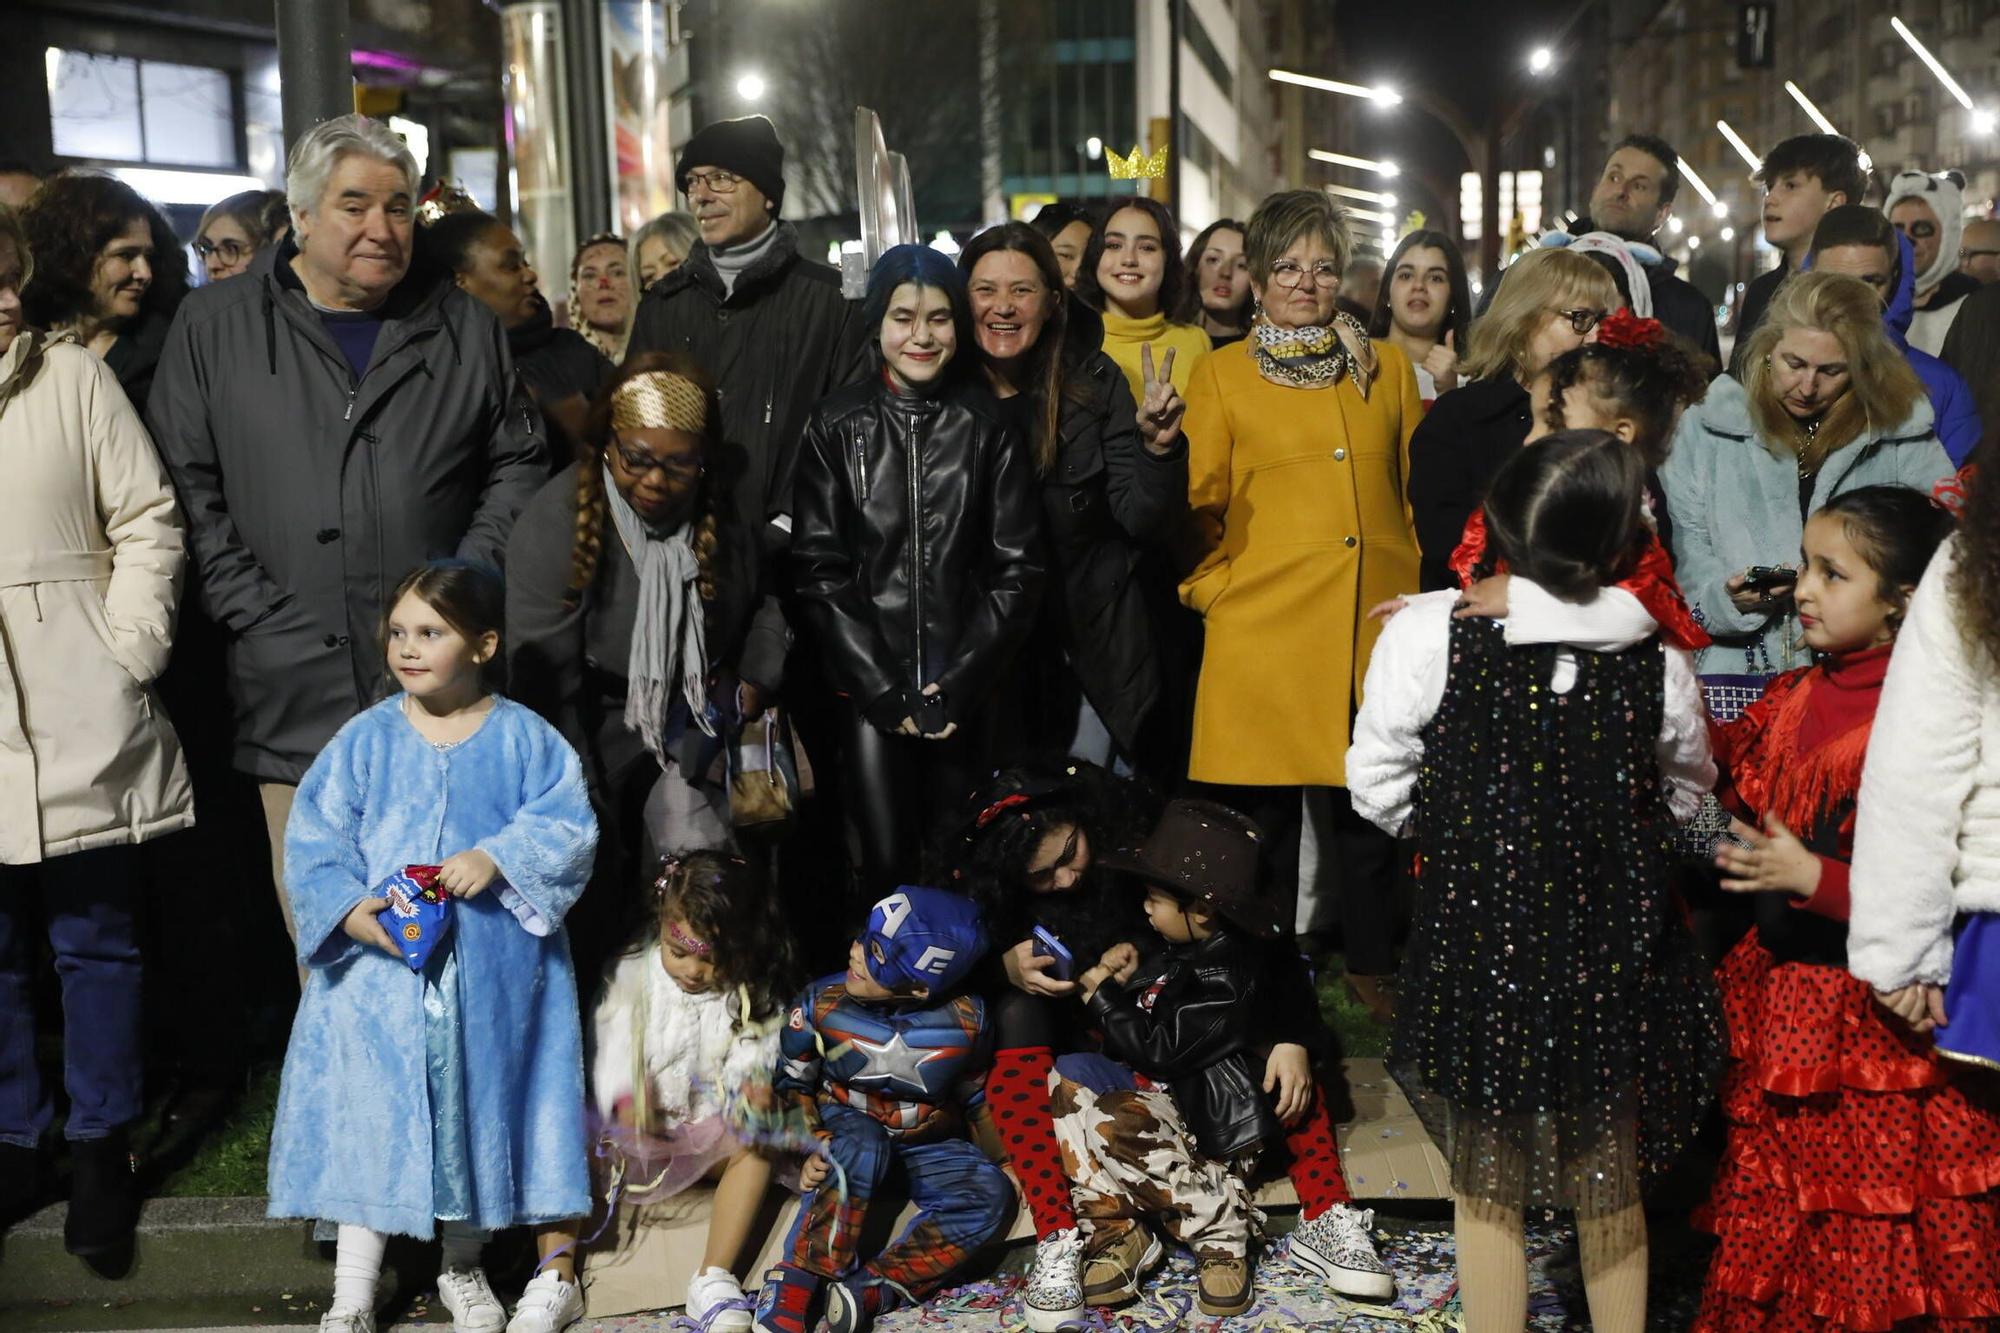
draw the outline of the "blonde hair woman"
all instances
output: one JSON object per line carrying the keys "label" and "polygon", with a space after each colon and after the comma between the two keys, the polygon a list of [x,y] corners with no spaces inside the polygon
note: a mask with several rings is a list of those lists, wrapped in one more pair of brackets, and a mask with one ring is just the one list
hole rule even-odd
{"label": "blonde hair woman", "polygon": [[1874,484],[1902,484],[1928,491],[1954,470],[1933,429],[1932,411],[1923,385],[1886,334],[1879,297],[1861,279],[1812,271],[1794,276],[1781,286],[1742,355],[1742,383],[1718,376],[1701,404],[1684,414],[1661,478],[1668,498],[1678,579],[1688,602],[1715,642],[1697,657],[1713,713],[1725,720],[1758,695],[1767,677],[1812,661],[1801,640],[1790,580],[1762,572],[1788,568],[1797,562],[1805,518],[1838,494]]}
{"label": "blonde hair woman", "polygon": [[1409,490],[1416,537],[1422,552],[1421,587],[1425,592],[1457,586],[1447,561],[1495,472],[1525,440],[1532,422],[1530,386],[1554,358],[1596,339],[1598,324],[1621,303],[1610,272],[1590,258],[1557,248],[1531,251],[1510,266],[1489,310],[1475,322],[1460,370],[1460,387],[1439,396],[1410,441]]}
{"label": "blonde hair woman", "polygon": [[1350,807],[1345,760],[1355,702],[1379,626],[1361,612],[1412,587],[1418,564],[1405,496],[1405,449],[1423,411],[1409,357],[1391,342],[1371,342],[1359,322],[1337,312],[1336,297],[1352,245],[1345,217],[1321,191],[1290,191],[1267,197],[1247,224],[1245,242],[1252,288],[1264,314],[1246,339],[1198,361],[1185,396],[1191,504],[1206,552],[1181,587],[1182,600],[1207,622],[1188,775],[1217,799],[1252,816],[1269,836],[1266,870],[1288,927],[1295,923],[1302,788],[1330,788],[1332,834],[1319,837],[1320,857],[1343,867],[1340,910],[1351,985],[1367,1001],[1380,1005],[1379,979],[1392,972],[1391,842]]}

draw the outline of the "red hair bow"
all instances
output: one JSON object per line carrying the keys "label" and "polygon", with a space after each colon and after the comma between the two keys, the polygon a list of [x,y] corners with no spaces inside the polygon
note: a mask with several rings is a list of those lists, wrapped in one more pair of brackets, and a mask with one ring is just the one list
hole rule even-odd
{"label": "red hair bow", "polygon": [[1028,793],[1014,793],[999,799],[980,811],[974,822],[975,828],[981,830],[986,828],[1005,811],[1028,805],[1033,798]]}
{"label": "red hair bow", "polygon": [[1621,308],[1602,321],[1599,327],[1599,343],[1604,346],[1627,349],[1652,349],[1662,344],[1668,335],[1666,329],[1657,319],[1636,317],[1628,308]]}

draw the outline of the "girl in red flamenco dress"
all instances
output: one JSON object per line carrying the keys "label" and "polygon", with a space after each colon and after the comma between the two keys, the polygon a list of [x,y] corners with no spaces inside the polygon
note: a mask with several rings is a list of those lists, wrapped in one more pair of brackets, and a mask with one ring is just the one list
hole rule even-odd
{"label": "girl in red flamenco dress", "polygon": [[1718,969],[1732,1052],[1722,1096],[1729,1137],[1709,1202],[1695,1219],[1719,1237],[1695,1327],[1698,1333],[1745,1333],[1749,1330],[1992,1330],[2000,1305],[1993,1279],[2000,1240],[2000,1202],[1989,1190],[2000,1170],[2000,1122],[1949,1083],[1929,1041],[1885,1013],[1847,969],[1848,872],[1862,764],[1896,633],[1925,566],[1952,526],[1948,514],[1914,489],[1878,485],[1838,495],[1806,524],[1797,599],[1805,642],[1821,656],[1815,665],[1778,676],[1740,718],[1715,730],[1725,803],[1739,816],[1717,854],[1724,889],[1752,896],[1756,924]]}

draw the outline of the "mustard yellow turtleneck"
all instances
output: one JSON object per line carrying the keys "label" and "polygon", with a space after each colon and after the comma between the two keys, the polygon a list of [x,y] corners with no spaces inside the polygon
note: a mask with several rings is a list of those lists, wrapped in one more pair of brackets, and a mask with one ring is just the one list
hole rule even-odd
{"label": "mustard yellow turtleneck", "polygon": [[1184,395],[1197,361],[1211,350],[1211,342],[1207,333],[1195,325],[1169,322],[1163,313],[1141,319],[1128,319],[1108,310],[1103,314],[1104,334],[1103,350],[1124,371],[1136,400],[1143,400],[1141,347],[1152,345],[1156,371],[1164,364],[1165,354],[1169,349],[1176,351],[1171,376],[1176,389]]}

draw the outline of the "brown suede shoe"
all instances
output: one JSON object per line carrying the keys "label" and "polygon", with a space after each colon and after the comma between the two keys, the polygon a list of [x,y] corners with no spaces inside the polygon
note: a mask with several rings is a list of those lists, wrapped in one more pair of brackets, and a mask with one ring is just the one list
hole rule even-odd
{"label": "brown suede shoe", "polygon": [[1243,1258],[1202,1257],[1200,1261],[1198,1284],[1198,1307],[1205,1314],[1213,1316],[1229,1316],[1241,1313],[1252,1304],[1252,1284],[1249,1263]]}
{"label": "brown suede shoe", "polygon": [[1087,1253],[1084,1272],[1083,1289],[1086,1304],[1090,1306],[1118,1306],[1135,1299],[1145,1276],[1160,1263],[1164,1252],[1160,1240],[1142,1223],[1134,1223],[1129,1228],[1116,1233]]}

